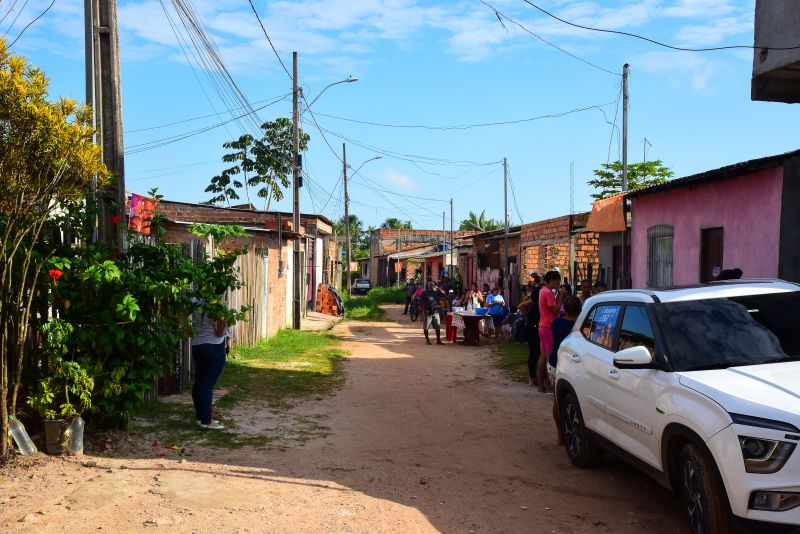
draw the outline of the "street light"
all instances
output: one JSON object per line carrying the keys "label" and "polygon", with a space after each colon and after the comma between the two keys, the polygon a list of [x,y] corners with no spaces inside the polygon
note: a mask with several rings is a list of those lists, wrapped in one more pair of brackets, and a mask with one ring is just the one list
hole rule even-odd
{"label": "street light", "polygon": [[358,78],[352,76],[348,76],[345,80],[338,81],[330,84],[323,89],[306,107],[303,111],[303,113],[311,107],[322,95],[326,90],[336,85],[347,83],[352,83],[358,81]]}
{"label": "street light", "polygon": [[[350,265],[352,252],[351,247],[350,222],[349,217],[349,198],[347,186],[347,168],[353,168],[347,165],[345,144],[343,142],[343,155],[342,159],[343,167],[344,199],[345,222],[346,228],[346,263],[345,267],[347,275],[347,285],[348,295],[352,295],[351,274]],[[353,172],[353,175],[357,174],[364,165],[371,161],[383,158],[379,155],[377,155],[365,161]]]}
{"label": "street light", "polygon": [[[299,125],[300,117],[299,100],[301,93],[299,89],[297,52],[293,52],[293,70],[292,74],[293,90],[292,138],[293,174],[293,231],[300,232],[300,193],[301,165],[299,157]],[[292,313],[292,329],[301,330],[301,308],[302,278],[300,246],[300,241],[296,237],[293,248],[293,290]],[[358,80],[351,76],[346,79],[331,84],[324,88],[317,96],[304,110],[308,110],[325,91],[331,87],[343,83],[351,83]]]}

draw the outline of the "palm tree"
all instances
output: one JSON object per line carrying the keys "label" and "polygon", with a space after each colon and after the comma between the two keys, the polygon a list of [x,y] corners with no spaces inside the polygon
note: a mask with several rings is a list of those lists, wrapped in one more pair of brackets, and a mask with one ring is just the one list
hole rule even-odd
{"label": "palm tree", "polygon": [[[351,214],[348,218],[349,218],[350,233],[351,241],[355,246],[361,239],[364,231],[363,226],[363,222],[355,215]],[[335,228],[337,235],[344,236],[346,235],[346,225],[347,221],[344,216],[335,224]]]}
{"label": "palm tree", "polygon": [[459,227],[459,230],[484,232],[486,231],[495,230],[503,227],[503,224],[498,220],[490,218],[487,219],[485,215],[485,210],[484,210],[478,215],[471,211],[469,213],[469,218],[462,221]]}
{"label": "palm tree", "polygon": [[412,229],[411,221],[403,221],[397,218],[393,217],[388,217],[380,226],[381,229],[393,229],[408,230]]}

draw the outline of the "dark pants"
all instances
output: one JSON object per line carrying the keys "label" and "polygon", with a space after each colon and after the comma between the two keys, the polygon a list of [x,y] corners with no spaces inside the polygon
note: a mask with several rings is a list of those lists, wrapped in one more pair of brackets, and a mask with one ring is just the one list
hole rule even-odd
{"label": "dark pants", "polygon": [[541,349],[540,348],[540,340],[538,332],[538,325],[534,325],[532,326],[527,326],[528,332],[527,340],[529,352],[529,356],[527,361],[529,372],[529,376],[531,380],[536,380],[536,371]]}
{"label": "dark pants", "polygon": [[412,298],[411,296],[406,296],[405,305],[404,311],[403,314],[408,314],[408,313]]}
{"label": "dark pants", "polygon": [[226,356],[225,346],[224,342],[219,344],[204,344],[192,346],[192,353],[195,369],[195,379],[192,391],[192,397],[197,419],[203,424],[211,424],[211,411],[213,392],[213,388],[220,375],[225,364]]}

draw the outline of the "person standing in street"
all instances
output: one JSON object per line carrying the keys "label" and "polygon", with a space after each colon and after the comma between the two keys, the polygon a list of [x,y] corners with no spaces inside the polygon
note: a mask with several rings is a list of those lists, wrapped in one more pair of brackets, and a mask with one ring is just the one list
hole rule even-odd
{"label": "person standing in street", "polygon": [[538,305],[540,317],[539,324],[540,354],[537,368],[538,388],[540,392],[547,392],[548,384],[546,370],[548,359],[553,347],[553,336],[551,328],[554,320],[559,314],[563,300],[566,296],[566,291],[561,287],[556,298],[554,291],[561,286],[561,275],[556,271],[548,271],[544,277],[544,287],[539,293]]}
{"label": "person standing in street", "polygon": [[592,296],[592,284],[590,280],[584,279],[581,283],[580,288],[580,292],[578,297],[582,305],[588,298]]}
{"label": "person standing in street", "polygon": [[405,288],[405,306],[403,314],[406,315],[408,314],[409,308],[416,288],[412,280],[408,278]]}
{"label": "person standing in street", "polygon": [[[558,350],[562,342],[570,333],[577,319],[581,312],[582,307],[579,298],[568,294],[563,301],[563,307],[565,311],[565,315],[554,319],[551,329],[553,338],[553,347],[549,356],[547,371],[549,378],[553,383],[558,360]],[[564,444],[564,434],[563,421],[554,397],[553,415],[557,430],[558,438],[558,444]]]}
{"label": "person standing in street", "polygon": [[225,319],[212,318],[204,313],[199,316],[197,323],[197,332],[191,341],[191,347],[192,357],[195,368],[195,378],[192,390],[192,398],[196,414],[197,423],[202,429],[215,430],[223,430],[225,427],[217,421],[212,419],[213,388],[217,381],[224,367],[226,359],[226,343],[227,323]]}
{"label": "person standing in street", "polygon": [[441,306],[440,301],[446,295],[440,290],[436,286],[434,282],[428,282],[427,288],[421,295],[422,308],[424,315],[423,326],[425,339],[428,345],[432,344],[429,337],[429,330],[432,326],[435,330],[437,344],[442,345],[441,336],[441,314],[440,316]]}
{"label": "person standing in street", "polygon": [[538,331],[540,318],[538,302],[539,300],[539,293],[542,288],[541,280],[537,275],[532,284],[532,288],[528,296],[519,306],[519,311],[525,318],[526,338],[529,353],[527,362],[528,366],[529,376],[528,384],[531,386],[537,385],[537,368],[540,355],[540,340]]}

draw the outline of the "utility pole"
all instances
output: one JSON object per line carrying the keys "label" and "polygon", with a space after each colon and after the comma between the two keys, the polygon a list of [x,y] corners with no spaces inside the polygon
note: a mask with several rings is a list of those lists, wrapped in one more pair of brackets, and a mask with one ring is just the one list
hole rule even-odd
{"label": "utility pole", "polygon": [[505,256],[503,271],[504,284],[506,292],[506,296],[510,298],[508,291],[510,290],[509,269],[509,264],[508,257],[509,251],[508,244],[509,232],[508,209],[508,171],[507,158],[504,157],[503,161],[504,179],[504,258]]}
{"label": "utility pole", "polygon": [[[296,50],[293,54],[293,114],[292,118],[293,168],[293,230],[297,235],[300,231],[300,170],[299,143],[299,100],[298,77],[298,55]],[[301,265],[300,240],[298,234],[293,241],[293,287],[292,328],[299,331],[301,327],[301,293],[302,287],[301,280],[302,274]]]}
{"label": "utility pole", "polygon": [[[445,269],[447,264],[447,248],[446,225],[446,213],[444,210],[442,213],[442,249],[443,254],[442,259],[442,267],[440,270],[440,282],[442,277],[441,274],[441,270]],[[448,270],[448,275],[450,274]]]}
{"label": "utility pole", "polygon": [[351,261],[351,239],[349,213],[349,203],[347,169],[346,148],[345,143],[343,143],[342,150],[343,155],[342,159],[343,165],[344,202],[344,211],[346,235],[346,280],[348,295],[352,295],[350,263]]}
{"label": "utility pole", "polygon": [[454,243],[454,238],[453,215],[453,200],[451,197],[450,202],[450,254],[449,269],[448,271],[452,282],[454,272],[453,265]]}
{"label": "utility pole", "polygon": [[[623,68],[623,100],[622,165],[622,178],[621,189],[623,193],[627,191],[628,181],[628,163],[627,159],[628,145],[628,120],[629,98],[628,82],[629,74],[629,64],[626,63]],[[623,213],[625,224],[622,234],[621,243],[621,252],[620,254],[621,262],[622,284],[623,288],[627,288],[626,250],[627,232],[627,215],[625,211],[625,203],[623,199]]]}
{"label": "utility pole", "polygon": [[[101,197],[96,238],[100,241],[114,245],[120,250],[124,244],[124,231],[127,227],[122,114],[117,6],[116,0],[84,0],[85,24],[86,100],[94,109],[94,123],[97,133],[96,141],[101,145],[104,163],[115,179],[114,183],[95,193]],[[115,216],[119,216],[118,222],[111,223]]]}
{"label": "utility pole", "polygon": [[572,287],[577,287],[578,281],[576,277],[577,271],[575,257],[575,237],[573,232],[574,220],[574,162],[570,162],[570,221],[569,262],[568,269],[572,283]]}

